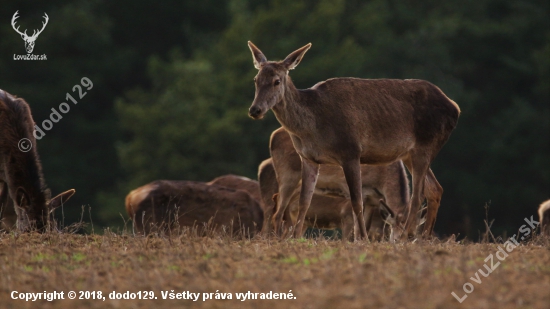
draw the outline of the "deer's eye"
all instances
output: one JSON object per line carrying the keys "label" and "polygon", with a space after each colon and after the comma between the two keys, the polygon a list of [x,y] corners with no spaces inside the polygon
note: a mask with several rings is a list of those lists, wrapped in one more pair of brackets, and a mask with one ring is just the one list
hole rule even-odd
{"label": "deer's eye", "polygon": [[278,78],[276,81],[275,79],[274,85],[276,86],[280,85],[280,81]]}

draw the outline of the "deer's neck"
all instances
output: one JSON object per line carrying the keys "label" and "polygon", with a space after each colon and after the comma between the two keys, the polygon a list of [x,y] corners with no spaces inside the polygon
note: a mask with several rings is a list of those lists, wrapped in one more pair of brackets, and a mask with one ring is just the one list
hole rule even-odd
{"label": "deer's neck", "polygon": [[297,89],[292,82],[289,76],[287,76],[285,86],[284,99],[273,107],[274,114],[283,127],[288,131],[298,136],[301,136],[303,132],[311,131],[308,129],[315,125],[313,114],[307,105],[307,96],[304,92]]}
{"label": "deer's neck", "polygon": [[45,205],[46,199],[44,191],[45,191],[46,187],[43,177],[40,163],[34,149],[24,154],[20,154],[20,157],[10,164],[6,164],[7,181],[14,193],[18,187],[24,187],[31,200],[31,205],[39,208],[35,210],[40,212],[43,205]]}

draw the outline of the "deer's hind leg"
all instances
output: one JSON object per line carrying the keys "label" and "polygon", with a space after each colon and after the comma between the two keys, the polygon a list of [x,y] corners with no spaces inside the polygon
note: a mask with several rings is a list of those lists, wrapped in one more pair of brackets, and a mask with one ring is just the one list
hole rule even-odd
{"label": "deer's hind leg", "polygon": [[[275,234],[280,236],[284,233],[283,229],[289,224],[287,223],[283,224],[284,219],[288,220],[292,217],[284,214],[288,214],[288,207],[291,202],[292,197],[294,192],[296,188],[297,183],[291,182],[281,182],[279,188],[279,196],[277,200],[276,209],[275,213],[273,216],[273,226]],[[292,222],[293,225],[296,222]]]}
{"label": "deer's hind leg", "polygon": [[426,175],[429,169],[430,159],[421,151],[418,151],[411,153],[409,158],[403,160],[409,171],[412,175],[413,190],[408,213],[405,229],[407,233],[407,236],[411,238],[415,236],[417,223],[417,215],[424,196],[424,187],[426,180]]}
{"label": "deer's hind leg", "polygon": [[308,209],[311,203],[312,198],[317,181],[319,170],[319,164],[315,163],[304,158],[302,158],[302,185],[300,194],[298,219],[296,223],[296,227],[294,231],[294,236],[298,238],[303,236],[303,227]]}

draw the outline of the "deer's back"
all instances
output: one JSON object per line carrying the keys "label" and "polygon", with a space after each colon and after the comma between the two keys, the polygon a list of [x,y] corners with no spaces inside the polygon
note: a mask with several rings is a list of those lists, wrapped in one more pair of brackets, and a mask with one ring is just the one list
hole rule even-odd
{"label": "deer's back", "polygon": [[360,154],[362,164],[378,164],[391,162],[402,157],[411,149],[419,146],[438,148],[445,142],[456,125],[460,111],[457,105],[451,100],[436,86],[426,81],[418,80],[335,78],[317,84],[311,88],[301,91],[301,108],[307,110],[314,120],[308,126],[291,124],[287,126],[297,150],[308,159],[322,163],[341,164],[334,158],[344,158],[350,154]]}
{"label": "deer's back", "polygon": [[263,214],[257,201],[246,192],[225,187],[192,181],[177,181],[159,180],[132,191],[127,197],[126,204],[129,215],[133,217],[139,229],[143,228],[143,224],[151,224],[171,226],[176,220],[180,226],[202,226],[208,222],[218,229],[221,225],[232,226],[236,232],[241,225],[253,232],[257,228],[261,228]]}
{"label": "deer's back", "polygon": [[216,185],[234,189],[243,190],[250,194],[256,201],[260,202],[261,198],[260,189],[258,181],[253,180],[245,177],[231,174],[220,176],[207,183],[210,185]]}
{"label": "deer's back", "polygon": [[20,139],[24,137],[35,143],[35,140],[32,134],[34,122],[31,115],[29,106],[23,99],[17,98],[0,89],[0,155],[9,153],[18,151],[17,146]]}

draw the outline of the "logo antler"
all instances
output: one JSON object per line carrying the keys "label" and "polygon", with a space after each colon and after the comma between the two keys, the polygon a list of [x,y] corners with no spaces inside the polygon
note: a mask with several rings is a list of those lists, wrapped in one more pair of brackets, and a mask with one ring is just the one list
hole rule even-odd
{"label": "logo antler", "polygon": [[24,32],[19,31],[19,25],[16,29],[16,19],[20,17],[19,15],[18,17],[18,11],[16,11],[12,18],[11,24],[14,30],[21,35],[21,36],[25,42],[25,47],[27,51],[27,53],[32,53],[33,49],[34,49],[35,41],[40,33],[44,30],[49,20],[48,14],[44,13],[45,22],[42,22],[43,26],[42,29],[38,30],[33,30],[33,35],[29,37],[26,33],[26,28]]}

